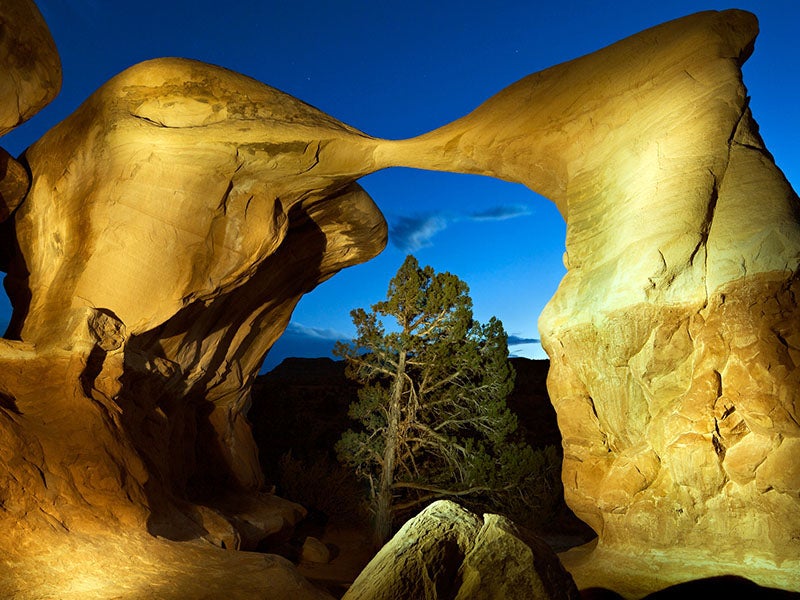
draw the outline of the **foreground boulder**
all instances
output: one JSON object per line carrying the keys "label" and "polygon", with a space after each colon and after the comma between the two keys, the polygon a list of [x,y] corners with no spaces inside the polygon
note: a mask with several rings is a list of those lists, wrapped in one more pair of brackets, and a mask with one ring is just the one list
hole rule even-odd
{"label": "foreground boulder", "polygon": [[442,600],[446,599],[475,600],[494,598],[537,600],[580,598],[574,582],[561,565],[558,558],[543,541],[520,532],[510,521],[498,515],[486,514],[481,518],[450,501],[441,500],[433,503],[405,524],[365,568],[344,596],[344,600]]}

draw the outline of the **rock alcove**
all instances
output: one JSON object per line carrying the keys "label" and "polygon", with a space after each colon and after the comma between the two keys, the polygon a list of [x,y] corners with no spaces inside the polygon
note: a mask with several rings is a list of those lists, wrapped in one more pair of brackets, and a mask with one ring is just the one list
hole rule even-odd
{"label": "rock alcove", "polygon": [[[221,549],[247,549],[299,519],[304,509],[266,493],[246,417],[250,388],[267,349],[279,338],[300,296],[345,267],[374,257],[386,243],[386,223],[356,179],[392,165],[480,174],[524,184],[555,202],[567,224],[564,280],[539,321],[551,365],[548,384],[563,437],[566,502],[598,535],[596,545],[561,557],[580,587],[606,584],[632,594],[683,580],[733,573],[773,587],[800,590],[800,396],[800,313],[800,203],[759,137],[740,72],[758,32],[755,16],[734,10],[700,13],[653,28],[579,59],[538,72],[506,88],[461,119],[417,138],[394,142],[370,137],[271,87],[218,67],[173,57],[137,64],[113,78],[19,157],[1,156],[2,261],[14,313],[6,338],[0,341],[0,528],[8,593],[79,594],[101,579],[116,555],[128,560],[116,584],[163,595],[226,586],[231,572],[240,575],[232,597],[294,587],[308,597],[320,596],[281,559]],[[1,37],[0,131],[6,132],[48,104],[60,87],[59,58],[42,17],[29,0],[13,0],[0,7],[8,35]]]}

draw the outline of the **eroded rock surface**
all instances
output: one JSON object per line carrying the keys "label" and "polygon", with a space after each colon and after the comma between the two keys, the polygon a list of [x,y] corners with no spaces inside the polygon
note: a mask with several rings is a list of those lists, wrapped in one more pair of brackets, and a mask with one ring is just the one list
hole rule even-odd
{"label": "eroded rock surface", "polygon": [[[17,160],[0,155],[0,219],[6,219],[0,258],[15,312],[0,347],[0,523],[4,542],[19,551],[40,531],[70,539],[122,529],[231,547],[247,548],[302,517],[302,509],[260,492],[263,481],[246,415],[250,387],[266,352],[285,327],[299,298],[340,269],[375,256],[386,243],[386,222],[355,179],[374,170],[397,165],[485,174],[524,184],[554,201],[567,222],[566,275],[539,324],[551,362],[549,385],[565,447],[563,478],[568,503],[599,535],[589,559],[568,564],[583,588],[637,577],[657,558],[659,574],[639,577],[634,596],[676,581],[733,572],[776,587],[800,589],[800,369],[800,275],[800,204],[758,135],[740,72],[758,32],[754,16],[740,11],[704,12],[654,28],[582,58],[536,73],[507,88],[462,119],[410,141],[374,140],[281,92],[224,69],[182,59],[158,59],[135,66],[111,80]],[[15,125],[51,99],[61,75],[45,28],[29,3],[15,0],[0,7],[4,28],[0,85],[0,132]],[[466,595],[505,584],[478,568],[496,559],[486,548],[503,548],[523,583],[537,571],[510,523],[451,515],[446,520],[463,523],[445,535],[439,565],[421,593],[436,593],[443,572],[457,573]],[[427,567],[410,559],[409,572]],[[391,567],[388,553],[375,564]]]}
{"label": "eroded rock surface", "polygon": [[[19,511],[6,506],[7,518],[50,523],[66,529],[116,521],[176,540],[204,536],[219,543],[255,545],[263,535],[294,523],[300,513],[293,509],[276,525],[239,505],[224,490],[258,491],[264,483],[246,416],[250,386],[268,349],[283,330],[299,297],[342,268],[371,258],[386,245],[386,222],[355,179],[372,168],[371,139],[275,89],[220,68],[178,58],[141,63],[112,79],[70,116],[29,148],[24,156],[33,178],[30,191],[14,217],[15,250],[5,282],[14,307],[12,322],[2,347],[5,447],[14,450],[0,455],[0,465],[27,476],[12,478],[13,496],[26,504]],[[259,507],[269,500],[253,495]]]}
{"label": "eroded rock surface", "polygon": [[[32,0],[5,0],[0,7],[0,136],[8,132],[31,117],[54,99],[61,87],[61,63],[56,47],[46,23]],[[25,168],[0,147],[0,222],[5,220],[24,198],[30,184],[30,178]],[[0,269],[7,262],[5,244],[0,242]]]}
{"label": "eroded rock surface", "polygon": [[555,555],[545,543],[529,535],[522,534],[510,521],[498,515],[486,514],[482,518],[449,501],[444,500],[433,503],[405,524],[371,561],[344,595],[344,600],[404,600],[410,598],[429,600],[452,598],[460,600],[475,600],[494,598],[576,599],[580,597],[576,586]]}
{"label": "eroded rock surface", "polygon": [[61,62],[53,38],[40,12],[32,0],[4,0],[0,6],[0,84],[0,135],[4,134],[31,117],[54,99],[61,87]]}
{"label": "eroded rock surface", "polygon": [[[143,599],[174,600],[200,599],[253,600],[261,599],[334,600],[332,596],[300,576],[292,563],[281,556],[248,552],[232,552],[198,542],[177,542],[155,538],[127,531],[88,535],[78,532],[65,536],[48,532],[20,547],[5,548],[0,566],[0,594],[4,598],[19,600],[39,600],[43,598],[63,600],[114,599],[138,600]],[[32,545],[39,552],[30,552]]]}
{"label": "eroded rock surface", "polygon": [[752,50],[758,27],[754,15],[740,11],[701,13],[648,30],[595,53],[529,76],[506,89],[464,118],[410,142],[398,142],[396,150],[414,165],[487,174],[520,182],[554,200],[567,222],[565,277],[539,320],[543,343],[552,361],[548,384],[564,441],[563,479],[569,506],[598,533],[599,543],[591,559],[615,569],[615,554],[665,557],[675,564],[692,564],[698,576],[732,572],[748,575],[750,566],[769,566],[779,585],[800,588],[800,314],[800,203],[760,138],[741,76],[741,66]]}

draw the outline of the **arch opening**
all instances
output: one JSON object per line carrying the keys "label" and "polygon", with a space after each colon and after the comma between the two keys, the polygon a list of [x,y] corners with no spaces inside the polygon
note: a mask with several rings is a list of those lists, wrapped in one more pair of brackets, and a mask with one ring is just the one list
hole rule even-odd
{"label": "arch opening", "polygon": [[[385,298],[387,284],[407,254],[414,254],[422,264],[431,264],[437,271],[450,271],[469,284],[476,318],[483,323],[493,316],[501,319],[510,338],[510,355],[535,359],[547,358],[539,342],[537,319],[545,305],[554,294],[566,271],[562,260],[567,225],[553,203],[522,185],[484,176],[396,167],[365,176],[358,181],[379,205],[389,225],[389,241],[386,249],[370,261],[347,268],[302,297],[294,311],[290,325],[273,346],[260,371],[267,373],[287,357],[310,358],[329,356],[335,341],[352,338],[353,332],[349,311],[357,307],[366,307]],[[427,206],[425,210],[410,210],[409,198],[414,198],[414,206]]]}

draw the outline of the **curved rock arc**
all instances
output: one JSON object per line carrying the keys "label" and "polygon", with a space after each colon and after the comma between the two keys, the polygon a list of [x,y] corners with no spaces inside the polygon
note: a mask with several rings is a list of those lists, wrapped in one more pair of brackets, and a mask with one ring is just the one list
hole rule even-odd
{"label": "curved rock arc", "polygon": [[[582,588],[629,565],[625,560],[658,561],[663,581],[733,572],[788,589],[800,586],[800,461],[800,369],[800,202],[759,137],[740,71],[758,34],[755,16],[735,10],[699,13],[641,32],[606,49],[525,77],[453,123],[408,141],[374,139],[273,88],[222,68],[178,58],[156,59],[130,68],[111,80],[16,161],[9,157],[0,187],[13,238],[0,257],[15,312],[8,336],[0,345],[0,467],[15,475],[2,483],[0,515],[12,541],[35,531],[99,531],[112,524],[176,539],[205,538],[219,545],[253,544],[273,526],[260,517],[273,498],[260,495],[263,483],[246,417],[251,384],[268,349],[283,331],[299,298],[342,268],[374,257],[386,245],[386,222],[356,180],[377,169],[400,166],[483,174],[524,184],[555,202],[567,222],[566,275],[538,322],[551,363],[548,385],[563,435],[563,479],[568,503],[599,535],[589,559],[565,558]],[[302,509],[282,505],[280,523],[296,520]]]}

